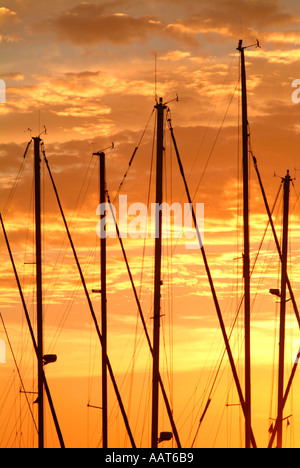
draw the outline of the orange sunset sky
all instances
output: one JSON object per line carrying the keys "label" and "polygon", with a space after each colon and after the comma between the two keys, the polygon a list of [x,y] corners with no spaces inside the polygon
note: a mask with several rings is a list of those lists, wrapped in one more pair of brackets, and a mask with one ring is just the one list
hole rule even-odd
{"label": "orange sunset sky", "polygon": [[[294,180],[291,189],[288,269],[297,302],[300,298],[299,157],[300,105],[292,101],[293,81],[300,78],[300,6],[297,0],[156,0],[148,1],[126,0],[81,1],[77,0],[2,0],[0,7],[0,78],[6,82],[6,102],[0,104],[0,207],[33,325],[36,329],[35,295],[33,175],[33,149],[22,159],[28,141],[48,128],[42,139],[90,292],[100,286],[99,259],[99,240],[96,234],[98,194],[98,160],[91,154],[114,143],[115,149],[106,151],[107,187],[113,200],[155,105],[155,91],[167,101],[179,97],[179,101],[169,103],[175,135],[194,202],[204,204],[205,247],[228,335],[231,330],[243,292],[242,269],[242,150],[238,40],[243,39],[245,46],[260,40],[262,48],[246,49],[248,111],[252,146],[271,207],[288,168]],[[185,249],[185,240],[164,239],[162,273],[161,371],[183,447],[191,447],[214,380],[212,401],[195,440],[195,447],[239,447],[244,445],[244,419],[226,354],[221,364],[224,345],[200,251]],[[45,368],[66,447],[102,447],[101,411],[86,405],[101,406],[101,350],[45,165],[42,172],[44,311],[45,354],[56,353],[59,360]],[[268,430],[277,413],[277,388],[279,305],[268,289],[280,287],[280,264],[270,229],[253,165],[250,160],[250,198],[251,267],[260,248],[251,283],[252,426],[258,447],[268,446]],[[108,353],[138,448],[150,446],[151,439],[151,358],[118,241],[108,238]],[[0,307],[7,334],[0,323],[0,339],[6,343],[6,364],[0,364],[0,447],[37,447],[37,433],[33,420],[37,421],[36,394],[23,395],[8,341],[8,336],[27,392],[37,391],[37,364],[2,231],[0,235]],[[154,240],[128,237],[123,242],[152,339]],[[128,203],[140,203],[155,202],[155,169],[150,176],[155,118],[153,114],[120,193],[128,196]],[[187,203],[170,136],[166,125],[165,146],[164,201]],[[300,406],[298,396],[300,378],[297,373],[284,413],[283,440],[285,447],[300,447]],[[110,381],[109,380],[109,447],[131,447]],[[298,326],[290,300],[287,304],[285,386],[300,342]],[[244,390],[244,345],[243,312],[241,308],[230,341],[241,383]],[[59,447],[50,412],[46,402],[46,447]],[[158,431],[170,431],[170,424],[161,398]],[[272,214],[281,239],[282,191]],[[91,297],[100,323],[100,298]],[[163,448],[176,447],[175,440],[161,444]]]}

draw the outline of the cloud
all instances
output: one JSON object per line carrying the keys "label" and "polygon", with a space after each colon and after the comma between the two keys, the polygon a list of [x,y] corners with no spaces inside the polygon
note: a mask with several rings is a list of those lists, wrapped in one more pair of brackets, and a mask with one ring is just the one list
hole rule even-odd
{"label": "cloud", "polygon": [[173,27],[187,34],[208,34],[213,33],[230,38],[239,39],[243,28],[243,35],[255,35],[259,31],[264,31],[268,28],[276,26],[290,26],[299,24],[299,18],[288,13],[287,14],[277,1],[269,0],[252,0],[251,2],[244,0],[214,0],[208,3],[201,3],[198,11],[193,16],[175,21]]}
{"label": "cloud", "polygon": [[129,43],[138,40],[144,40],[150,34],[158,32],[162,29],[162,24],[156,17],[144,16],[136,18],[123,13],[105,14],[106,6],[92,4],[85,2],[43,23],[43,25],[39,25],[39,29],[45,26],[56,32],[60,40],[68,41],[76,45],[91,45],[103,42],[110,42],[117,44]]}
{"label": "cloud", "polygon": [[16,12],[9,9],[5,7],[0,7],[0,44],[2,41],[9,42],[18,42],[21,40],[21,36],[18,32],[13,30],[14,26],[19,24],[20,22]]}
{"label": "cloud", "polygon": [[13,18],[16,17],[16,13],[13,11],[9,9],[4,7],[0,7],[0,25],[4,24],[6,22],[13,17]]}
{"label": "cloud", "polygon": [[[135,108],[141,104],[141,98],[154,97],[154,87],[153,82],[149,80],[149,73],[144,72],[137,76],[129,76],[121,72],[117,75],[114,71],[107,72],[93,71],[83,71],[78,73],[70,72],[53,75],[44,75],[32,76],[32,85],[26,85],[26,80],[19,81],[23,77],[18,74],[7,74],[6,78],[15,79],[9,84],[7,104],[0,107],[0,114],[16,118],[16,115],[23,115],[32,112],[41,111],[48,126],[59,130],[65,134],[59,136],[65,138],[66,134],[70,131],[84,138],[99,134],[110,134],[122,119],[128,123],[128,113],[138,115]],[[160,83],[160,90],[170,89],[170,82]],[[140,130],[140,117],[136,117],[135,121]],[[131,115],[131,124],[134,124]],[[30,101],[30,109],[27,107]]]}
{"label": "cloud", "polygon": [[19,72],[10,72],[12,73],[2,74],[1,77],[6,80],[11,80],[19,82],[24,80],[24,78],[25,78],[23,74]]}
{"label": "cloud", "polygon": [[300,48],[295,48],[297,49],[292,49],[284,50],[280,49],[264,51],[262,51],[261,56],[265,58],[271,63],[275,63],[287,65],[288,64],[292,64],[296,62],[299,62],[300,56]]}
{"label": "cloud", "polygon": [[170,51],[165,55],[161,57],[159,57],[160,60],[173,61],[179,61],[183,59],[191,57],[191,53],[187,51],[173,50],[174,51]]}
{"label": "cloud", "polygon": [[188,43],[195,45],[197,43],[192,35],[184,31],[181,31],[171,25],[164,24],[157,16],[143,15],[145,16],[135,17],[128,14],[119,12],[113,13],[106,13],[107,5],[98,5],[85,2],[62,13],[56,17],[35,25],[34,30],[39,32],[50,31],[55,32],[61,41],[67,41],[75,45],[85,46],[108,42],[117,45],[127,44],[137,41],[145,41],[150,37],[157,34],[171,38],[181,42]]}
{"label": "cloud", "polygon": [[275,31],[267,33],[264,34],[264,40],[268,41],[269,42],[273,42],[283,44],[287,44],[300,45],[300,31],[292,30],[294,31]]}

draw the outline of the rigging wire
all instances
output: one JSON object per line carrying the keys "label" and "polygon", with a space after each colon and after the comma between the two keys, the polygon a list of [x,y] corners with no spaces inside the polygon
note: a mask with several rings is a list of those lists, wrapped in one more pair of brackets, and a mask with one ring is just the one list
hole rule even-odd
{"label": "rigging wire", "polygon": [[[7,199],[3,206],[2,210],[1,211],[5,217],[13,199],[16,192],[17,187],[20,181],[26,164],[26,163],[25,155],[22,161],[16,177],[13,184]],[[27,150],[28,150],[30,143],[31,145],[32,140],[28,143]]]}
{"label": "rigging wire", "polygon": [[[289,306],[290,328],[290,355],[293,355],[294,331],[292,319],[291,302],[289,302]],[[292,246],[292,237],[293,236],[289,235],[289,244],[290,242],[289,251],[289,275],[292,279],[293,275],[293,271],[292,252],[293,251]],[[294,419],[292,418],[290,425],[290,447],[294,449]],[[290,392],[290,412],[293,416],[294,412],[294,388],[292,384]],[[292,180],[292,184],[294,188],[294,183]],[[291,369],[289,369],[290,374],[291,373]],[[289,420],[287,420],[288,424]]]}
{"label": "rigging wire", "polygon": [[[73,212],[70,219],[70,231],[76,229],[79,217],[82,210],[83,204],[90,186],[93,175],[95,171],[96,164],[96,160],[91,157],[85,174],[84,179],[79,192]],[[50,305],[51,300],[56,290],[56,286],[59,280],[59,274],[57,274],[53,282],[53,279],[57,269],[60,269],[59,264],[63,264],[64,260],[67,255],[68,248],[66,244],[67,240],[67,234],[65,231],[63,238],[62,243],[57,255],[55,263],[52,269],[51,275],[47,283],[47,287],[45,294],[48,303],[45,308],[45,313],[46,313]],[[55,340],[55,335],[60,335],[63,325],[67,319],[68,314],[65,312],[65,319],[62,317],[54,336],[53,341]],[[44,142],[42,142],[42,152],[45,153]],[[88,258],[95,250],[95,246],[93,246],[92,251],[89,253]],[[72,293],[72,302],[74,301],[75,295]],[[48,333],[50,336],[51,330],[49,329]]]}
{"label": "rigging wire", "polygon": [[[136,353],[137,340],[139,317],[139,312],[137,311],[136,319],[135,332],[133,351],[132,362],[131,377],[129,395],[128,411],[130,412],[132,400],[133,390],[133,378],[135,369]],[[156,118],[155,116],[154,127],[151,157],[150,169],[148,186],[147,205],[147,213],[149,213],[150,200],[151,186],[153,171],[154,154],[155,138]],[[148,227],[148,219],[145,225],[145,229],[143,247],[141,268],[140,279],[139,296],[139,300],[141,300],[142,289],[144,269],[145,256],[147,235]],[[124,180],[132,163],[133,158],[141,143],[151,119],[154,111],[153,108],[151,115],[137,147],[129,164],[128,170],[123,179]],[[122,187],[123,183],[121,183],[119,189]]]}
{"label": "rigging wire", "polygon": [[[240,77],[239,77],[236,84],[233,92],[231,96],[223,118],[220,126],[217,133],[207,159],[199,181],[198,183],[195,191],[193,197],[191,197],[191,202],[193,203],[196,197],[205,174],[211,158],[213,154],[219,138],[226,119],[236,91],[240,82]],[[172,121],[171,112],[169,108],[167,110],[167,120],[169,123],[169,128],[172,128]],[[177,239],[173,247],[172,255],[173,255],[178,245],[179,241],[179,239]],[[184,192],[183,192],[182,197],[183,199],[184,193]],[[188,216],[188,213],[185,215]]]}
{"label": "rigging wire", "polygon": [[30,404],[26,391],[22,376],[21,375],[19,367],[16,358],[12,345],[4,320],[3,315],[0,310],[0,317],[2,324],[6,337],[13,359],[19,378],[21,385],[25,395],[26,401],[28,405],[29,411],[33,421],[33,423],[37,433],[38,433],[38,429],[35,420]]}
{"label": "rigging wire", "polygon": [[115,203],[117,197],[122,189],[123,186],[126,178],[127,178],[128,173],[131,168],[133,161],[139,148],[141,144],[148,127],[155,109],[153,108],[151,112],[150,116],[142,134],[137,146],[136,146],[132,155],[129,162],[128,167],[122,179],[118,189],[114,198],[113,203]]}
{"label": "rigging wire", "polygon": [[[38,431],[37,427],[24,384],[25,374],[28,368],[30,357],[26,352],[25,348],[24,333],[24,316],[21,317],[21,331],[19,335],[19,339],[17,345],[17,350],[14,350],[5,324],[3,315],[0,311],[3,326],[16,369],[21,383],[21,387],[19,395],[15,398],[19,400],[19,404],[14,405],[15,411],[19,406],[19,417],[16,413],[16,425],[19,424],[19,429],[16,429],[16,437],[20,436],[19,444],[21,445],[22,441],[22,424],[27,414],[22,414],[21,399],[21,392],[25,394],[25,399],[28,406],[30,415],[35,429],[37,433]],[[7,245],[9,244],[3,222],[2,214],[7,213],[12,203],[16,193],[17,187],[21,180],[26,164],[26,160],[25,158],[32,141],[31,139],[27,145],[26,150],[19,169],[6,201],[0,214],[2,229]],[[26,250],[28,245],[29,227],[30,215],[27,216],[28,221],[26,243]],[[30,201],[29,205],[29,214],[31,211],[31,206],[33,198],[33,184],[32,184]],[[25,363],[25,357],[28,356],[28,363]],[[18,353],[21,356],[19,362],[17,358]],[[24,275],[23,283],[25,283],[25,277]],[[10,436],[7,443],[9,442],[11,436]],[[27,434],[30,434],[29,430]],[[20,283],[19,286],[21,288]]]}
{"label": "rigging wire", "polygon": [[240,82],[240,77],[239,77],[229,101],[228,105],[223,118],[220,126],[217,133],[210,151],[203,170],[199,181],[191,201],[195,201],[194,200],[198,192],[208,166],[211,158],[213,154],[219,138],[222,130],[229,111],[231,105],[236,92],[239,84]]}
{"label": "rigging wire", "polygon": [[[147,202],[147,211],[149,214],[150,200],[151,188],[153,172],[154,158],[155,141],[157,116],[155,114],[154,126],[152,142],[151,161],[150,166],[149,181],[148,185]],[[148,232],[145,232],[144,242],[143,243],[142,262],[140,278],[140,283],[138,299],[141,300],[142,290],[143,279],[144,269],[145,254],[146,248],[147,233]],[[147,221],[145,228],[146,231],[149,229],[148,228],[148,223]]]}
{"label": "rigging wire", "polygon": [[[189,180],[194,171],[194,170],[203,145],[206,138],[211,125],[218,105],[218,101],[227,81],[230,72],[234,61],[238,55],[238,53],[235,53],[232,57],[231,61],[228,67],[226,76],[222,85],[222,87],[219,92],[219,95],[215,101],[215,106],[213,110],[209,120],[205,128],[204,134],[200,143],[200,147],[199,148],[191,169],[189,174],[187,178]],[[204,171],[206,170],[209,160],[211,156],[209,156],[207,161],[205,165]],[[204,173],[202,176],[203,177]]]}
{"label": "rigging wire", "polygon": [[[174,314],[173,291],[173,259],[172,255],[173,247],[173,237],[171,234],[169,239],[167,236],[167,258],[170,258],[170,262],[167,263],[167,285],[168,313],[167,315],[168,319],[169,337],[168,335],[169,345],[169,391],[171,403],[173,407],[174,391],[174,382],[173,378],[174,360]],[[173,151],[172,138],[169,132],[169,145],[170,151],[169,164],[170,166],[168,172],[170,175],[169,186],[169,191],[167,191],[167,199],[170,198],[170,204],[172,207],[173,201],[173,180],[172,176],[173,172]],[[175,231],[175,220],[173,228]],[[166,182],[168,180],[166,175]],[[173,438],[172,441],[173,444]]]}

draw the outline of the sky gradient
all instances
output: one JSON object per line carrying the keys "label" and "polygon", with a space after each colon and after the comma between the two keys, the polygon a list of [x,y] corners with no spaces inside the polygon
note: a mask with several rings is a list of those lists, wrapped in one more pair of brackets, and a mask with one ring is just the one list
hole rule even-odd
{"label": "sky gradient", "polygon": [[[252,149],[257,161],[271,207],[288,168],[292,177],[289,259],[289,271],[297,300],[299,293],[300,232],[299,227],[299,105],[292,102],[293,81],[300,78],[300,5],[296,0],[210,0],[97,1],[55,0],[49,2],[2,0],[0,7],[0,78],[6,82],[6,103],[0,103],[0,206],[34,326],[36,326],[34,293],[33,168],[32,148],[24,161],[23,156],[28,141],[48,128],[42,139],[89,289],[99,288],[99,240],[96,234],[98,199],[98,161],[91,154],[114,143],[115,149],[106,151],[108,191],[114,200],[135,148],[140,145],[120,192],[130,203],[154,201],[154,170],[149,188],[153,140],[155,95],[169,101],[170,111],[176,138],[194,203],[204,203],[205,247],[228,333],[231,329],[242,294],[242,194],[241,123],[238,40],[243,39],[245,45],[255,44],[258,37],[262,48],[246,49],[248,112]],[[45,352],[58,354],[58,363],[47,366],[46,372],[67,446],[101,446],[101,414],[86,405],[101,406],[100,348],[45,166],[42,167]],[[200,252],[185,250],[185,244],[172,239],[163,243],[162,344],[161,369],[184,446],[191,446],[224,346]],[[108,352],[139,447],[150,445],[151,360],[117,239],[108,239]],[[278,351],[278,304],[267,292],[280,284],[278,255],[269,229],[266,233],[252,277],[252,348],[253,428],[259,446],[267,446],[269,425],[276,416],[276,383]],[[232,405],[239,403],[227,359],[225,355],[210,408],[197,436],[196,447],[243,445],[244,422],[241,409]],[[36,390],[36,363],[2,232],[0,236],[0,308],[28,391]],[[0,364],[0,401],[1,413],[0,446],[36,446],[37,439],[7,342],[2,324],[0,336],[7,344],[7,364]],[[152,338],[153,266],[153,240],[127,238],[124,243]],[[251,261],[253,265],[267,225],[267,218],[253,166],[250,160]],[[171,140],[166,126],[164,192],[165,202],[187,203]],[[300,447],[300,407],[296,397],[300,380],[296,375],[293,390],[295,397],[288,400],[285,417],[292,413],[289,426],[284,428],[284,444]],[[109,446],[130,446],[111,387],[109,409]],[[287,325],[286,380],[292,366],[292,356],[300,341],[298,326],[289,301]],[[243,314],[241,310],[230,340],[243,388]],[[58,446],[47,408],[47,446]],[[281,237],[282,193],[274,210],[274,219]],[[169,430],[169,423],[161,401],[159,430]],[[100,321],[100,300],[92,298]]]}

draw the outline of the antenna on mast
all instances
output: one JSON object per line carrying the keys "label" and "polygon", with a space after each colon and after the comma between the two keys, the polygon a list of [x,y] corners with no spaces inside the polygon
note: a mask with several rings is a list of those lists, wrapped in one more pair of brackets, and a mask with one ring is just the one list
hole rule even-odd
{"label": "antenna on mast", "polygon": [[39,138],[40,137],[44,134],[47,135],[47,129],[45,125],[43,125],[44,130],[39,134]]}
{"label": "antenna on mast", "polygon": [[154,54],[155,56],[155,98],[156,104],[158,104],[157,93],[157,54],[156,50]]}

